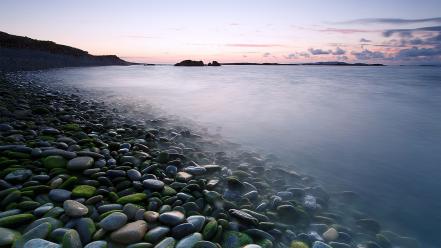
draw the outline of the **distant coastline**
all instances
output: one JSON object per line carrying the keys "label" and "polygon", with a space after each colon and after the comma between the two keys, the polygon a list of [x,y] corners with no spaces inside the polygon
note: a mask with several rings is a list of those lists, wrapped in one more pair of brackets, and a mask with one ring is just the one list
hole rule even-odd
{"label": "distant coastline", "polygon": [[258,63],[246,62],[226,63],[221,63],[221,65],[277,65],[287,65],[291,66],[306,65],[313,65],[340,66],[385,66],[384,64],[374,63],[375,64],[361,63],[349,63],[336,61],[332,61],[330,62],[325,62],[305,63]]}

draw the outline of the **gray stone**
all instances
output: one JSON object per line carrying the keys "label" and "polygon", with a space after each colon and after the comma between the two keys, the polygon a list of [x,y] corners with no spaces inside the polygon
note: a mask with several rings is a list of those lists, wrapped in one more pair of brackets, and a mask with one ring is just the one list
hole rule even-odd
{"label": "gray stone", "polygon": [[165,226],[159,226],[152,229],[147,232],[144,239],[148,242],[153,243],[155,243],[159,241],[165,237],[170,231],[170,228]]}
{"label": "gray stone", "polygon": [[72,192],[67,190],[61,189],[51,189],[49,193],[49,198],[53,201],[58,202],[62,202],[66,200],[70,199]]}
{"label": "gray stone", "polygon": [[97,241],[92,242],[88,244],[83,248],[107,248],[107,242],[103,240],[99,240]]}
{"label": "gray stone", "polygon": [[198,233],[194,233],[192,234],[187,236],[183,238],[177,243],[175,248],[185,248],[192,247],[198,242],[202,240],[202,234]]}
{"label": "gray stone", "polygon": [[127,177],[132,181],[138,181],[140,180],[142,175],[141,174],[138,170],[134,169],[131,169],[127,171]]}
{"label": "gray stone", "polygon": [[125,225],[121,228],[115,231],[110,235],[110,239],[114,242],[124,244],[130,244],[138,242],[143,239],[144,235],[147,230],[147,224],[144,220],[139,220]]}
{"label": "gray stone", "polygon": [[74,170],[83,170],[88,169],[92,167],[94,163],[94,159],[92,157],[84,156],[82,157],[77,157],[70,160],[67,165],[67,169]]}
{"label": "gray stone", "polygon": [[158,191],[163,189],[164,187],[164,183],[162,181],[154,179],[147,179],[143,181],[143,184],[144,188],[152,190],[154,190]]}
{"label": "gray stone", "polygon": [[28,241],[24,244],[23,248],[61,248],[61,245],[55,243],[42,239],[36,238],[38,239],[32,239]]}
{"label": "gray stone", "polygon": [[174,226],[181,223],[185,220],[185,218],[184,214],[178,211],[169,211],[171,212],[167,212],[160,214],[159,219],[159,221],[165,224],[170,226]]}
{"label": "gray stone", "polygon": [[197,232],[201,231],[205,223],[206,218],[204,217],[206,216],[198,215],[194,215],[187,218],[187,222],[193,224],[195,231]]}
{"label": "gray stone", "polygon": [[116,230],[120,228],[126,224],[128,218],[127,217],[124,213],[115,212],[107,216],[99,222],[100,227],[107,231],[112,231]]}
{"label": "gray stone", "polygon": [[66,200],[65,202],[64,200],[63,207],[64,208],[66,215],[67,215],[71,217],[80,217],[86,215],[88,212],[88,208],[79,202],[72,200]]}
{"label": "gray stone", "polygon": [[175,247],[176,241],[175,239],[171,237],[166,237],[168,238],[163,239],[161,242],[154,246],[156,247],[153,248],[171,248]]}

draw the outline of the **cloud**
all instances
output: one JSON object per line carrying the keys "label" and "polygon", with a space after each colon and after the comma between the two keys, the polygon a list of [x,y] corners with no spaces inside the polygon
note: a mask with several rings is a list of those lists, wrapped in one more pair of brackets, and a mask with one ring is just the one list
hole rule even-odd
{"label": "cloud", "polygon": [[263,54],[263,57],[268,57],[272,54],[268,52],[267,52]]}
{"label": "cloud", "polygon": [[364,38],[361,38],[360,41],[362,43],[369,43],[372,41]]}
{"label": "cloud", "polygon": [[297,58],[297,57],[296,53],[291,53],[286,56],[284,57],[287,59],[293,59]]}
{"label": "cloud", "polygon": [[348,57],[343,55],[344,56],[337,56],[337,60],[341,61],[342,60],[348,60]]}
{"label": "cloud", "polygon": [[377,51],[372,51],[365,49],[364,50],[360,52],[352,51],[351,54],[355,56],[358,60],[363,60],[380,59],[385,59],[386,57],[384,53]]}
{"label": "cloud", "polygon": [[242,43],[234,43],[232,44],[226,44],[226,46],[233,47],[280,47],[283,45],[279,44],[258,44]]}
{"label": "cloud", "polygon": [[307,50],[313,55],[326,55],[332,53],[332,50],[327,50],[317,49],[311,48]]}
{"label": "cloud", "polygon": [[394,29],[386,30],[383,32],[383,36],[385,37],[389,37],[393,35],[393,34],[397,34],[403,37],[408,37],[412,36],[412,33],[415,32],[441,32],[441,26],[431,26],[429,27],[424,27],[412,29]]}
{"label": "cloud", "polygon": [[425,23],[429,22],[436,23],[441,23],[441,17],[437,17],[433,18],[415,19],[410,19],[390,18],[372,18],[358,19],[341,22],[336,23],[338,24],[397,24],[395,25],[404,24],[410,24]]}
{"label": "cloud", "polygon": [[338,46],[335,50],[335,51],[332,52],[332,55],[343,55],[347,52],[339,47]]}
{"label": "cloud", "polygon": [[395,59],[406,59],[410,58],[427,57],[436,57],[441,56],[441,46],[437,47],[429,48],[422,48],[414,47],[407,49],[400,50],[395,56]]}
{"label": "cloud", "polygon": [[330,50],[316,49],[312,48],[308,49],[309,53],[313,55],[331,55],[329,54],[336,55],[343,55],[347,52],[339,47],[337,47],[334,51],[329,49]]}
{"label": "cloud", "polygon": [[328,28],[324,29],[320,29],[315,31],[324,32],[330,32],[344,34],[362,33],[379,32],[375,30],[358,29],[354,29],[340,28]]}

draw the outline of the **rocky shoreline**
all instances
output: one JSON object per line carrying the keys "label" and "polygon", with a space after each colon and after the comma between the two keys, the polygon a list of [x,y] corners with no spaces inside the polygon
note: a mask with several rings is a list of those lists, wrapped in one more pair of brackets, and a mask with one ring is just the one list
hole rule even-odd
{"label": "rocky shoreline", "polygon": [[161,120],[132,120],[117,109],[112,109],[100,102],[53,90],[44,85],[25,80],[17,74],[0,77],[0,247],[132,247],[178,248],[191,247],[207,248],[226,247],[267,248],[272,247],[311,248],[361,248],[420,247],[414,239],[400,236],[390,231],[384,231],[379,223],[351,207],[358,195],[350,191],[331,193],[320,187],[309,177],[275,165],[271,158],[251,152],[232,153],[224,151],[189,128],[164,125]]}

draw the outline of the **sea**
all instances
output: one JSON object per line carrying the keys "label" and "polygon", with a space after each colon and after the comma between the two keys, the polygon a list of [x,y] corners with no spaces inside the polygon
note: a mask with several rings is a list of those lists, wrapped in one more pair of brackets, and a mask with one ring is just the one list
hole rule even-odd
{"label": "sea", "polygon": [[82,91],[96,92],[110,102],[131,103],[142,111],[176,119],[187,125],[202,128],[217,137],[238,145],[242,148],[275,156],[284,164],[299,172],[313,176],[329,192],[345,190],[355,191],[360,197],[358,203],[360,209],[379,221],[385,229],[389,229],[402,235],[417,238],[424,248],[441,247],[441,67],[419,66],[329,66],[235,65],[215,67],[176,67],[168,65],[148,66],[137,65],[56,69],[34,72],[34,76],[49,84],[64,87],[74,87]]}

